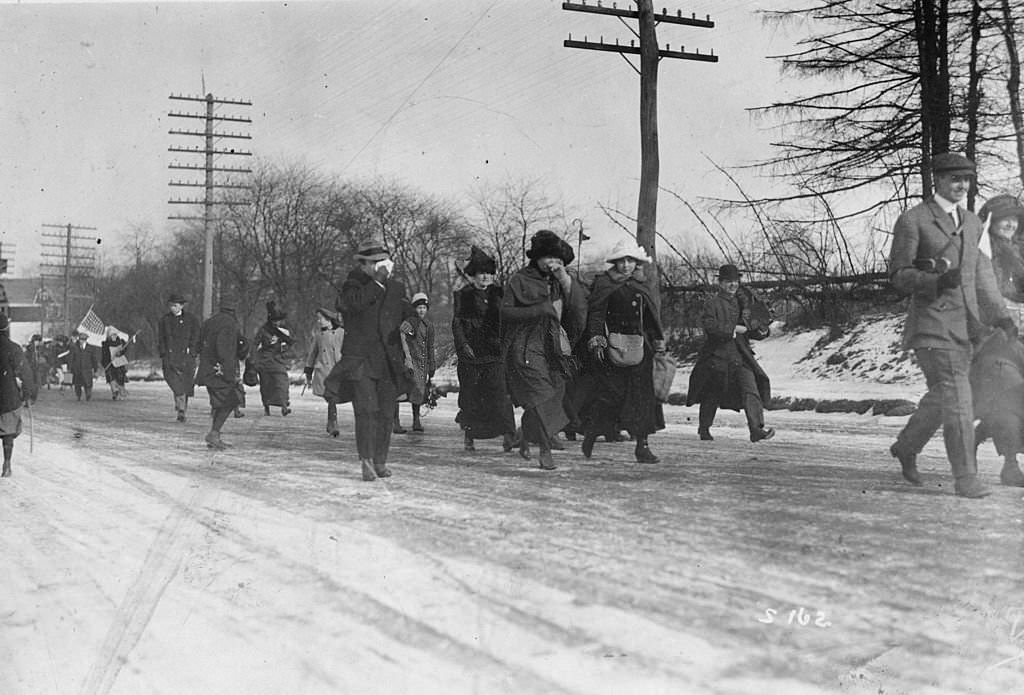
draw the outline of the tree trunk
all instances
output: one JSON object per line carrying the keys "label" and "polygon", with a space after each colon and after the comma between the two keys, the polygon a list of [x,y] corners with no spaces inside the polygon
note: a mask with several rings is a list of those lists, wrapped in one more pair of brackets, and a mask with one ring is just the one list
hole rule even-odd
{"label": "tree trunk", "polygon": [[[967,129],[967,137],[965,145],[965,156],[973,161],[977,162],[978,120],[981,98],[979,60],[979,47],[981,39],[981,13],[982,9],[979,0],[972,0],[970,23],[971,32],[968,83],[968,89],[965,118]],[[973,212],[978,189],[976,177],[972,182],[967,199],[967,208]]]}
{"label": "tree trunk", "polygon": [[914,0],[915,37],[918,47],[919,80],[921,95],[921,163],[922,195],[928,196],[933,186],[930,165],[932,155],[949,151],[950,143],[949,73],[947,52],[948,42],[948,0]]}
{"label": "tree trunk", "polygon": [[1009,75],[1006,83],[1011,117],[1015,133],[1016,149],[1018,160],[1019,174],[1022,184],[1024,184],[1024,117],[1021,112],[1020,93],[1020,59],[1016,44],[1015,29],[1009,0],[1002,0],[1001,6],[1004,23],[1001,29],[1007,49]]}

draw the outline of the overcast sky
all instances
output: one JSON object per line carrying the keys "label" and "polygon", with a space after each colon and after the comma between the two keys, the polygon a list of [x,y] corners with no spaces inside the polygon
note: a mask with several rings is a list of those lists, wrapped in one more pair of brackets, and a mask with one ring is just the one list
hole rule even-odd
{"label": "overcast sky", "polygon": [[[16,274],[37,263],[42,224],[70,223],[96,227],[106,249],[121,244],[128,227],[144,223],[161,233],[170,228],[166,216],[186,212],[167,199],[191,195],[191,189],[170,189],[170,145],[201,145],[201,138],[173,138],[167,130],[202,124],[166,116],[170,110],[189,110],[190,103],[169,100],[169,94],[202,95],[203,86],[217,97],[251,100],[253,107],[220,107],[219,114],[251,116],[249,149],[259,157],[304,161],[330,175],[359,179],[384,175],[434,194],[460,197],[478,182],[499,182],[509,176],[539,178],[606,244],[621,235],[599,212],[599,203],[635,212],[639,167],[638,75],[618,54],[563,48],[566,37],[629,41],[629,27],[615,18],[561,10],[561,0],[338,0],[334,2],[115,4],[0,4],[0,116],[4,161],[0,171],[0,241],[16,245]],[[754,2],[672,4],[659,0],[656,5],[712,17],[715,30],[659,25],[659,44],[717,53],[719,64],[662,59],[659,70],[661,183],[689,199],[735,193],[704,156],[730,167],[768,155],[769,133],[744,110],[793,93],[802,85],[779,80],[778,64],[766,56],[788,50],[795,37],[763,27],[755,11],[776,5]],[[673,237],[704,234],[678,204],[663,195],[658,215],[661,231]],[[743,178],[755,190],[765,183]]]}

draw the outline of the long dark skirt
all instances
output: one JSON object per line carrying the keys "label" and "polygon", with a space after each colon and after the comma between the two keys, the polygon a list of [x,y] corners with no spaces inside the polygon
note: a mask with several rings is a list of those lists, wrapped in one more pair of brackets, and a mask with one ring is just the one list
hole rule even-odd
{"label": "long dark skirt", "polygon": [[260,394],[264,406],[289,406],[289,376],[284,366],[276,365],[259,367]]}
{"label": "long dark skirt", "polygon": [[498,361],[488,364],[469,364],[460,360],[457,366],[459,385],[458,403],[460,410],[455,419],[466,432],[474,439],[486,439],[513,433],[516,429],[512,403],[506,389],[503,365]]}
{"label": "long dark skirt", "polygon": [[534,407],[525,407],[522,419],[522,428],[523,436],[527,442],[538,444],[553,437],[570,422],[564,408],[565,390],[565,382],[559,382],[556,386],[554,394],[546,400],[538,402]]}
{"label": "long dark skirt", "polygon": [[653,353],[646,349],[644,359],[640,364],[630,367],[619,367],[608,365],[594,367],[592,374],[594,381],[590,397],[581,410],[580,416],[584,431],[599,434],[616,433],[624,428],[633,436],[645,436],[665,428],[662,404],[655,398],[653,383]]}

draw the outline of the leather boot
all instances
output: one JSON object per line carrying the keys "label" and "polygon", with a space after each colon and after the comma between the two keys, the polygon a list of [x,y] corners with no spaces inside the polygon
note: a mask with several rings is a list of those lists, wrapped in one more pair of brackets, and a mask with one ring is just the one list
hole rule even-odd
{"label": "leather boot", "polygon": [[391,477],[392,473],[383,462],[378,464],[376,461],[373,461],[373,470],[378,478],[382,478]]}
{"label": "leather boot", "polygon": [[557,435],[552,436],[549,443],[551,450],[560,451],[564,450],[565,446],[560,441]]}
{"label": "leather boot", "polygon": [[553,457],[550,450],[541,450],[538,457],[539,461],[539,467],[544,470],[555,470],[557,467],[554,462]]}
{"label": "leather boot", "polygon": [[326,429],[328,434],[333,437],[338,437],[339,433],[338,424],[336,419],[328,419]]}
{"label": "leather boot", "polygon": [[586,459],[592,458],[591,457],[595,443],[597,438],[597,434],[593,432],[585,432],[581,447],[581,451]]}
{"label": "leather boot", "polygon": [[503,451],[507,453],[512,451],[518,444],[515,434],[506,432],[503,436]]}
{"label": "leather boot", "polygon": [[11,465],[10,461],[3,461],[2,472],[0,472],[0,477],[11,477],[12,475]]}
{"label": "leather boot", "polygon": [[1015,457],[1011,458],[1007,457],[1004,462],[1003,468],[1000,473],[1000,480],[1003,485],[1015,487],[1024,487],[1024,474],[1019,467]]}
{"label": "leather boot", "polygon": [[530,460],[531,454],[530,445],[522,429],[518,429],[517,434],[519,441],[519,454],[523,459]]}
{"label": "leather boot", "polygon": [[714,441],[714,438],[711,434],[708,428],[698,428],[698,434],[701,441]]}
{"label": "leather boot", "polygon": [[902,470],[902,474],[905,480],[916,486],[921,486],[923,482],[916,466],[916,455],[908,453],[902,450],[896,442],[891,445],[890,450],[890,454],[899,460]]}
{"label": "leather boot", "polygon": [[221,440],[219,432],[210,431],[204,438],[208,448],[216,450],[223,450],[227,448],[226,444]]}
{"label": "leather boot", "polygon": [[467,429],[464,434],[464,450],[468,452],[475,451],[475,447],[473,437]]}
{"label": "leather boot", "polygon": [[955,494],[961,497],[974,499],[981,498],[988,496],[992,492],[978,479],[977,475],[969,475],[961,478],[957,478],[955,482]]}
{"label": "leather boot", "polygon": [[635,449],[635,456],[637,461],[641,463],[648,463],[650,464],[657,463],[661,460],[650,451],[646,436],[641,437],[637,437]]}

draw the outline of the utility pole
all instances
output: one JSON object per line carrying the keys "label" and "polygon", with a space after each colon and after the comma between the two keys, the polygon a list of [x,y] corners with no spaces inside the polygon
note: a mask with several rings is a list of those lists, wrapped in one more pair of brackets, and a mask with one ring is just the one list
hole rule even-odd
{"label": "utility pole", "polygon": [[44,232],[41,272],[42,277],[61,280],[63,284],[63,313],[64,335],[70,335],[70,300],[74,298],[92,298],[92,294],[72,294],[71,289],[71,278],[91,280],[95,269],[96,244],[98,241],[95,236],[75,235],[76,231],[97,231],[94,227],[80,226],[69,224],[44,224],[43,227],[63,230],[59,232]]}
{"label": "utility pole", "polygon": [[[223,99],[216,99],[211,92],[204,97],[170,94],[170,100],[176,100],[205,103],[205,114],[185,113],[171,111],[168,116],[178,118],[201,119],[206,123],[202,131],[181,130],[171,129],[168,134],[204,138],[205,147],[188,147],[172,146],[168,148],[170,152],[204,155],[204,166],[172,162],[168,168],[204,172],[204,182],[171,180],[169,186],[204,187],[204,197],[200,199],[169,199],[170,204],[203,205],[203,216],[169,216],[169,219],[184,220],[202,220],[205,240],[204,269],[203,318],[209,318],[213,312],[213,223],[215,219],[213,212],[215,189],[250,189],[247,185],[214,182],[214,172],[246,174],[251,173],[250,169],[227,167],[215,167],[214,156],[251,156],[251,152],[232,148],[216,149],[215,138],[251,140],[250,134],[215,132],[214,122],[230,122],[251,124],[251,119],[244,117],[215,115],[215,105],[252,106],[250,101]],[[248,205],[247,201],[220,201],[219,205]]]}
{"label": "utility pole", "polygon": [[653,259],[657,257],[655,245],[660,162],[658,145],[657,98],[658,65],[661,57],[713,63],[718,62],[718,57],[712,52],[687,52],[684,45],[674,52],[667,43],[665,49],[659,49],[656,33],[656,24],[663,23],[710,29],[715,27],[709,16],[699,20],[694,14],[685,18],[679,10],[672,16],[663,8],[660,14],[654,12],[652,0],[635,0],[636,10],[621,9],[613,2],[611,7],[604,7],[600,0],[594,5],[588,5],[585,0],[578,2],[562,2],[562,9],[616,17],[620,19],[635,19],[638,23],[638,30],[633,32],[637,39],[630,39],[629,45],[605,43],[603,37],[597,42],[573,39],[571,33],[564,47],[620,53],[627,61],[626,54],[640,54],[639,73],[640,81],[641,176],[637,215],[637,241]]}

